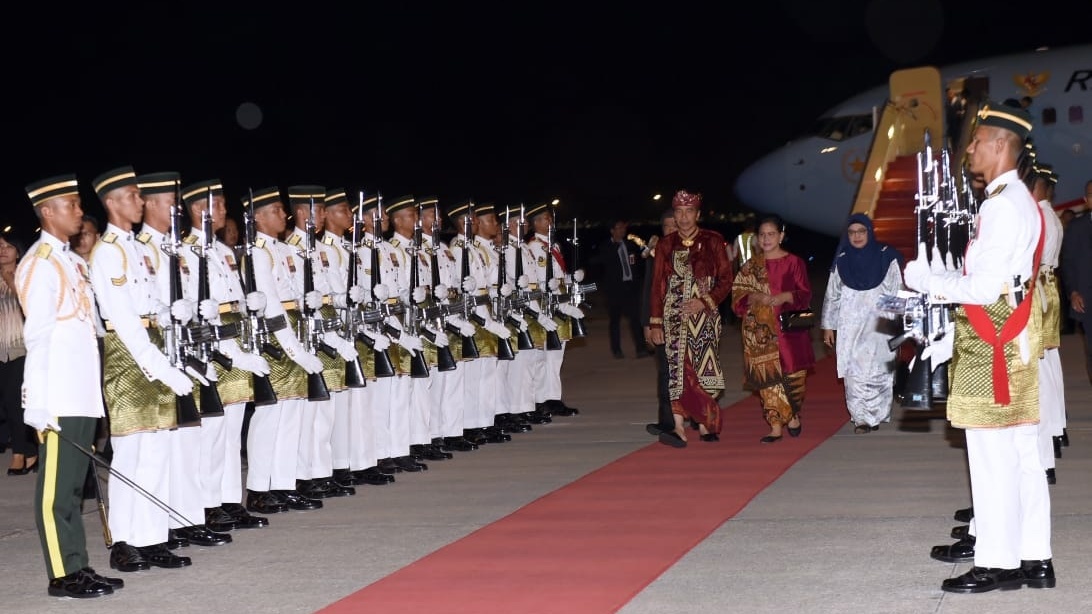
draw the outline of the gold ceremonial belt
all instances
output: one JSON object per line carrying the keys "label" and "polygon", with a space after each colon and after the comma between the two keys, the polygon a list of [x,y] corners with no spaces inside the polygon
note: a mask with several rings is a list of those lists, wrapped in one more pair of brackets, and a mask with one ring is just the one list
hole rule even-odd
{"label": "gold ceremonial belt", "polygon": [[282,301],[281,304],[283,308],[287,311],[293,310],[297,310],[299,309],[297,301]]}
{"label": "gold ceremonial belt", "polygon": [[484,296],[488,295],[488,290],[486,289],[481,289],[476,291],[476,296]]}
{"label": "gold ceremonial belt", "polygon": [[322,300],[322,304],[325,305],[331,305],[332,303],[332,297],[329,295],[323,295]]}
{"label": "gold ceremonial belt", "polygon": [[[140,317],[140,323],[142,328],[148,328],[152,325],[152,321],[150,317]],[[104,326],[106,331],[116,331],[111,321],[104,321]]]}
{"label": "gold ceremonial belt", "polygon": [[240,305],[240,301],[235,301],[231,302],[219,303],[219,314],[232,313],[237,313],[241,312]]}

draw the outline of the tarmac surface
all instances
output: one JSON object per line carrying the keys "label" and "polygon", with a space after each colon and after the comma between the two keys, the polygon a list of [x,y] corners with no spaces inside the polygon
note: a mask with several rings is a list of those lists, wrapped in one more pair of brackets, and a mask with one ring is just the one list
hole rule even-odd
{"label": "tarmac surface", "polygon": [[[891,423],[868,435],[854,435],[850,422],[804,458],[619,610],[622,614],[801,612],[992,614],[1039,612],[1062,614],[1092,611],[1092,583],[1082,580],[1092,567],[1092,389],[1084,373],[1079,335],[1061,337],[1070,444],[1057,462],[1057,485],[1051,486],[1054,554],[1058,588],[958,595],[941,592],[940,581],[963,573],[971,564],[945,564],[929,558],[930,546],[951,543],[954,510],[971,505],[961,431],[949,428],[942,413],[894,409]],[[636,358],[624,339],[625,360],[613,359],[608,348],[605,311],[596,304],[587,318],[589,337],[570,343],[563,373],[566,403],[581,409],[580,416],[556,419],[504,444],[491,444],[443,462],[429,463],[430,471],[399,476],[388,486],[359,486],[357,496],[327,501],[324,510],[273,515],[267,529],[233,532],[235,543],[217,548],[190,547],[178,552],[194,559],[191,568],[120,574],[110,570],[96,511],[89,501],[84,517],[92,566],[103,574],[123,577],[127,586],[110,597],[77,601],[46,596],[47,579],[31,510],[34,476],[0,476],[0,600],[4,612],[314,612],[624,455],[655,442],[643,426],[655,419],[655,368],[651,358]],[[721,351],[729,383],[742,371],[738,329],[727,325]],[[550,569],[528,569],[527,582],[550,583]],[[720,403],[727,406],[747,395],[731,383]],[[814,282],[818,308],[826,279],[820,274]],[[481,596],[503,611],[504,594]],[[465,604],[452,604],[450,611],[474,611]],[[671,519],[664,519],[663,531],[673,531]]]}

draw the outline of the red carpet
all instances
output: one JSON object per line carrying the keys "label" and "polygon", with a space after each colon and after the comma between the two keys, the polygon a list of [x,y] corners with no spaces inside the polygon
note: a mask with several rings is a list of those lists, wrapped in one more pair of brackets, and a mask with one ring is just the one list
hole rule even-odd
{"label": "red carpet", "polygon": [[321,610],[324,614],[452,612],[494,613],[606,613],[618,610],[795,463],[847,423],[843,392],[836,375],[834,359],[823,359],[807,382],[808,389],[802,417],[803,435],[766,446],[757,441],[769,431],[759,414],[757,398],[749,398],[725,409],[720,443],[702,443],[694,432],[686,449],[676,449],[656,443],[638,450],[558,490]]}

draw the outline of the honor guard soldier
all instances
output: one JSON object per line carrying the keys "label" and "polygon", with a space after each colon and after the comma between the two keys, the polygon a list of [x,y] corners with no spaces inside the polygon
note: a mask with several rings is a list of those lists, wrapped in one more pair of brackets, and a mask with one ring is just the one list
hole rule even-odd
{"label": "honor guard soldier", "polygon": [[85,263],[70,252],[68,238],[80,232],[83,214],[76,175],[63,175],[43,179],[25,187],[41,227],[41,234],[17,266],[15,278],[23,313],[26,351],[22,395],[24,422],[39,432],[38,475],[34,499],[34,512],[49,581],[47,594],[58,597],[91,598],[109,594],[125,585],[122,580],[100,576],[90,567],[81,510],[83,485],[89,469],[89,450],[94,439],[97,420],[104,415],[100,375],[93,293]]}
{"label": "honor guard soldier", "polygon": [[943,363],[943,342],[954,343],[950,372],[951,390],[947,398],[947,417],[954,427],[965,429],[976,534],[973,568],[960,576],[943,581],[942,591],[975,594],[996,589],[1050,588],[1055,586],[1050,539],[1050,496],[1038,450],[1039,394],[1038,359],[1041,349],[1041,311],[1034,286],[1043,245],[1043,220],[1038,205],[1018,175],[1017,160],[1033,124],[1026,110],[988,103],[981,108],[967,152],[970,173],[984,177],[988,196],[981,205],[976,223],[976,233],[967,250],[962,271],[946,271],[936,258],[931,268],[924,245],[919,245],[919,257],[905,266],[905,285],[927,295],[932,303],[958,303],[954,333],[933,342]]}
{"label": "honor guard soldier", "polygon": [[[357,359],[354,343],[337,336],[337,324],[341,321],[334,305],[334,294],[330,279],[330,249],[320,238],[325,226],[325,188],[314,184],[288,187],[288,195],[294,226],[282,244],[291,281],[297,295],[313,315],[309,318],[313,328],[304,327],[324,367],[322,373],[329,394],[327,400],[307,400],[301,425],[297,477],[297,490],[306,497],[317,499],[355,495],[355,488],[334,482],[331,442],[337,396],[348,401],[349,394],[345,382],[346,361]],[[310,266],[311,287],[307,290],[305,280]],[[342,291],[336,299],[345,305],[345,295]],[[323,343],[328,350],[319,350]]]}
{"label": "honor guard soldier", "polygon": [[[205,513],[202,503],[200,463],[202,434],[212,418],[203,418],[200,423],[188,424],[167,432],[169,447],[169,506],[179,512],[178,517],[169,517],[167,547],[173,549],[194,543],[205,546],[223,545],[231,541],[231,536],[211,532],[204,523]],[[163,303],[170,303],[172,274],[170,253],[173,247],[168,236],[172,227],[172,215],[181,204],[176,202],[180,189],[180,175],[174,171],[137,175],[137,183],[145,203],[142,227],[136,239],[155,274],[156,298]],[[187,276],[187,270],[180,266],[176,258],[174,265],[180,267],[176,272],[180,281]],[[188,525],[181,518],[191,519],[196,524]]]}
{"label": "honor guard soldier", "polygon": [[[531,370],[534,364],[543,359],[541,342],[545,334],[544,325],[556,331],[557,323],[543,315],[539,301],[529,297],[530,283],[527,271],[532,270],[533,260],[528,249],[521,237],[525,220],[524,206],[509,206],[505,213],[505,229],[507,280],[513,285],[516,293],[524,297],[524,307],[522,317],[526,324],[528,334],[532,342],[531,347],[522,349],[516,355],[509,378],[512,383],[511,411],[521,420],[535,424],[549,423],[553,420],[548,411],[536,408]],[[534,345],[534,336],[539,336],[540,345]],[[531,335],[537,329],[538,335]]]}
{"label": "honor guard soldier", "polygon": [[184,324],[192,318],[192,309],[182,298],[169,306],[159,300],[154,269],[132,228],[142,221],[144,206],[132,167],[125,166],[104,173],[93,180],[93,188],[107,212],[108,225],[91,253],[91,279],[106,332],[104,340],[104,394],[110,422],[114,469],[144,489],[142,493],[112,475],[109,481],[110,530],[115,542],[111,549],[110,567],[125,572],[145,570],[152,566],[175,568],[191,565],[190,558],[176,556],[166,548],[169,515],[159,504],[169,498],[170,429],[188,425],[178,423],[176,398],[193,394],[194,382],[189,375],[171,363],[164,351],[164,331],[175,320]]}
{"label": "honor guard soldier", "polygon": [[[269,364],[261,355],[243,352],[236,333],[214,343],[210,349],[227,358],[232,368],[225,368],[221,361],[209,360],[216,391],[223,409],[223,415],[202,417],[198,474],[202,485],[201,503],[206,525],[211,531],[226,531],[235,528],[260,528],[268,525],[268,518],[251,515],[244,506],[241,462],[242,428],[247,403],[254,401],[253,375],[268,376]],[[180,255],[184,273],[186,297],[197,305],[200,322],[209,329],[240,325],[246,305],[246,300],[234,251],[214,235],[226,225],[227,211],[220,179],[209,179],[184,186],[181,191],[182,203],[189,226]],[[200,546],[204,536],[192,529],[176,532]],[[212,231],[213,236],[206,236],[206,227]],[[201,275],[202,265],[205,269],[204,280]],[[209,253],[205,253],[206,246],[211,246]]]}
{"label": "honor guard soldier", "polygon": [[[397,261],[395,278],[387,280],[389,288],[395,288],[406,309],[400,321],[401,330],[400,338],[405,337],[414,346],[401,353],[399,371],[405,374],[403,381],[409,386],[408,403],[392,416],[392,434],[396,437],[401,432],[412,460],[424,467],[423,460],[441,461],[450,458],[450,454],[442,451],[432,445],[431,429],[432,403],[431,390],[437,378],[437,347],[433,344],[426,344],[421,335],[426,325],[420,316],[429,294],[421,276],[421,260],[425,253],[417,243],[418,234],[423,244],[423,233],[418,233],[419,216],[414,198],[407,195],[392,200],[386,209],[393,231],[389,244]],[[435,339],[442,339],[438,331],[430,331]],[[413,360],[417,360],[417,373],[413,368]],[[440,343],[447,343],[446,334]]]}
{"label": "honor guard soldier", "polygon": [[[439,370],[430,390],[431,407],[430,430],[433,437],[432,443],[443,451],[472,451],[478,447],[465,439],[463,427],[466,397],[465,393],[466,373],[462,360],[462,335],[458,332],[441,332],[446,335],[452,356],[458,363],[457,368],[445,371]],[[442,223],[437,198],[429,196],[422,199],[420,204],[424,265],[421,278],[428,287],[435,305],[449,305],[452,294],[460,285],[455,259],[448,245],[439,238]],[[444,318],[446,324],[468,335],[473,335],[473,326],[455,314],[448,314]]]}
{"label": "honor guard soldier", "polygon": [[[363,458],[363,448],[374,448],[374,443],[364,444],[358,437],[371,437],[370,422],[366,427],[361,424],[367,416],[368,391],[366,359],[371,353],[355,344],[358,351],[358,360],[365,378],[360,386],[348,386],[348,370],[354,366],[347,361],[346,393],[334,395],[334,407],[333,426],[330,443],[334,481],[343,486],[366,484],[386,485],[390,482],[375,467],[377,457]],[[359,308],[366,300],[365,290],[358,282],[349,287],[349,272],[352,267],[354,282],[360,280],[356,262],[359,246],[352,244],[353,237],[354,215],[345,190],[341,188],[330,188],[325,191],[325,228],[321,242],[328,255],[328,278],[335,296],[341,295],[340,305],[336,305],[343,322],[344,337],[355,343],[356,328],[354,323],[359,316]],[[358,226],[356,240],[361,241],[364,230]],[[369,476],[363,473],[372,468]]]}
{"label": "honor guard soldier", "polygon": [[[560,248],[550,235],[554,222],[553,214],[548,202],[529,208],[526,213],[534,233],[527,243],[534,265],[529,275],[533,283],[537,283],[544,294],[558,294],[558,285],[563,285],[569,276]],[[568,406],[561,400],[562,394],[561,370],[568,341],[572,335],[572,324],[568,317],[558,318],[546,308],[547,315],[556,320],[558,325],[557,333],[561,342],[560,350],[547,348],[543,355],[544,360],[532,368],[537,404],[542,406],[553,415],[570,416],[578,414],[579,410]],[[558,311],[567,311],[565,304],[557,305]],[[566,315],[577,318],[577,313],[569,311]],[[547,265],[550,269],[547,275]]]}
{"label": "honor guard soldier", "polygon": [[255,191],[243,204],[253,209],[256,235],[253,253],[253,270],[256,289],[265,297],[264,317],[273,334],[273,342],[284,354],[279,360],[270,360],[270,381],[278,399],[277,403],[255,408],[248,431],[247,509],[253,512],[274,513],[287,509],[310,510],[322,508],[322,501],[302,496],[296,488],[297,464],[302,420],[308,396],[308,375],[323,373],[323,361],[307,351],[296,336],[297,326],[302,326],[298,290],[292,285],[289,268],[290,252],[277,238],[286,228],[286,215],[278,187],[270,187]]}

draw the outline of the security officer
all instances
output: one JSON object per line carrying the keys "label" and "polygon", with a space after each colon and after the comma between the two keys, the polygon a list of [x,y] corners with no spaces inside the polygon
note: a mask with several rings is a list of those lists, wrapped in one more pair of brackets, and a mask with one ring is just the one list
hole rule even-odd
{"label": "security officer", "polygon": [[976,225],[977,233],[967,249],[963,271],[945,271],[940,263],[925,261],[925,245],[919,245],[919,258],[906,265],[904,275],[907,286],[928,295],[933,303],[958,302],[954,335],[954,346],[950,372],[951,390],[947,400],[948,419],[954,427],[965,429],[976,530],[974,568],[959,576],[942,582],[942,591],[974,594],[999,589],[1055,587],[1050,540],[1050,497],[1038,451],[1039,392],[1038,359],[1041,347],[1041,312],[1033,289],[1042,242],[1042,216],[1035,201],[1017,173],[1017,159],[1032,128],[1030,115],[1025,110],[988,103],[982,107],[968,148],[969,170],[986,181],[988,198],[981,205]]}
{"label": "security officer", "polygon": [[[91,598],[109,594],[125,585],[122,580],[100,576],[89,565],[81,508],[83,483],[89,471],[88,456],[76,446],[88,449],[92,444],[98,419],[104,416],[92,287],[82,258],[71,258],[68,239],[80,231],[83,214],[76,175],[63,175],[43,179],[25,187],[40,223],[41,234],[18,265],[15,278],[25,322],[26,357],[23,386],[24,422],[39,431],[38,474],[33,509],[49,579],[48,595],[60,597]],[[63,378],[65,385],[54,385]]]}
{"label": "security officer", "polygon": [[177,421],[175,396],[192,395],[194,382],[189,375],[171,364],[161,347],[163,343],[162,330],[174,319],[186,324],[193,316],[191,307],[181,298],[169,306],[159,300],[154,268],[135,236],[132,227],[142,221],[144,205],[132,167],[124,166],[104,173],[93,179],[93,188],[107,212],[108,225],[91,254],[91,278],[100,312],[107,332],[104,341],[104,394],[110,419],[114,469],[142,487],[143,493],[111,476],[109,481],[110,529],[115,541],[111,549],[110,567],[125,572],[145,570],[152,566],[175,568],[191,565],[190,558],[173,555],[166,547],[169,514],[144,493],[163,501],[169,499],[169,430],[180,426]]}

